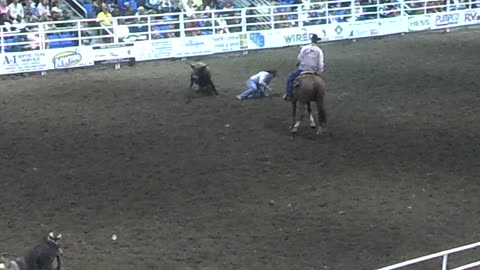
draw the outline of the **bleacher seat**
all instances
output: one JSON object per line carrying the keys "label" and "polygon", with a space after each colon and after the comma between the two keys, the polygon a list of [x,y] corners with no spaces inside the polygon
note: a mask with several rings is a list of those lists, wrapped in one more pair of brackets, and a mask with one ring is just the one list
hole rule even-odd
{"label": "bleacher seat", "polygon": [[93,4],[91,3],[83,3],[83,6],[86,10],[87,14],[87,18],[94,18],[96,17],[94,13],[95,13]]}
{"label": "bleacher seat", "polygon": [[16,50],[16,46],[7,45],[5,45],[10,43],[10,44],[15,42],[15,38],[11,37],[13,38],[4,38],[4,51],[7,52],[15,52]]}
{"label": "bleacher seat", "polygon": [[[49,48],[61,48],[62,46],[62,45],[61,41],[52,41],[47,44],[49,44]],[[52,40],[59,39],[59,35],[57,34],[49,34],[47,37],[48,40]]]}

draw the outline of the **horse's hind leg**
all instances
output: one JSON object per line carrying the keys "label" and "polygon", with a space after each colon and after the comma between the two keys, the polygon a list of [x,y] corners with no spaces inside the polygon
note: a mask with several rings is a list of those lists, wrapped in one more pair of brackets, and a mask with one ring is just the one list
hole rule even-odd
{"label": "horse's hind leg", "polygon": [[319,125],[316,135],[317,133],[317,135],[322,133],[322,129],[325,125],[327,123],[326,112],[324,106],[324,100],[323,96],[317,99],[317,107],[319,119]]}
{"label": "horse's hind leg", "polygon": [[307,104],[307,110],[309,115],[310,123],[310,127],[313,129],[317,128],[316,127],[315,120],[312,114],[311,104],[309,101]]}
{"label": "horse's hind leg", "polygon": [[298,130],[298,128],[301,124],[305,116],[305,104],[300,103],[300,106],[296,106],[296,102],[295,105],[296,109],[294,111],[295,114],[298,109],[300,109],[301,110],[300,115],[300,119],[299,117],[298,121],[294,115],[294,123],[292,129],[292,133],[296,133]]}

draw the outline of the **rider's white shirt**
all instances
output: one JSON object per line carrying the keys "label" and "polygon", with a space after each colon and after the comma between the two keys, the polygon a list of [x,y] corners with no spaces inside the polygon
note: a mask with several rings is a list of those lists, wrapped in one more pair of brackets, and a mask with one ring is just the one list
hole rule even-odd
{"label": "rider's white shirt", "polygon": [[299,68],[303,70],[307,70],[314,71],[318,73],[322,73],[324,70],[324,55],[322,50],[317,46],[313,44],[308,44],[310,45],[303,46],[298,56],[299,63]]}

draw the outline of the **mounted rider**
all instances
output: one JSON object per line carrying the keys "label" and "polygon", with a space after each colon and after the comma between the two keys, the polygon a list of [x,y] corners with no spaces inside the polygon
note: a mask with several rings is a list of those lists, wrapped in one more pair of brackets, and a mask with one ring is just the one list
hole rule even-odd
{"label": "mounted rider", "polygon": [[286,93],[283,98],[283,99],[287,101],[292,97],[293,93],[293,84],[295,80],[302,72],[307,71],[311,71],[317,74],[324,73],[324,55],[322,50],[318,47],[317,43],[319,40],[318,35],[314,34],[311,37],[311,44],[304,46],[301,50],[298,56],[298,61],[297,68],[288,76],[287,80]]}

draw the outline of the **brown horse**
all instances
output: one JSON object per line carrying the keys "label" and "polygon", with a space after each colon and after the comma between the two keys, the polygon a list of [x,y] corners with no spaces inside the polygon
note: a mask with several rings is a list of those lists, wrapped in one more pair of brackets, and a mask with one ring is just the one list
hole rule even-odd
{"label": "brown horse", "polygon": [[[319,126],[316,133],[317,135],[322,133],[322,127],[327,123],[326,112],[324,106],[324,98],[326,91],[326,85],[325,81],[321,76],[309,71],[304,71],[295,80],[293,86],[292,109],[293,123],[291,127],[291,133],[295,135],[305,115],[305,105],[307,105],[307,110],[310,120],[310,125],[312,129],[316,129],[315,119],[313,118],[310,102],[316,102],[317,106]],[[299,102],[302,108],[300,119],[297,120],[296,116],[297,112],[297,102]]]}

